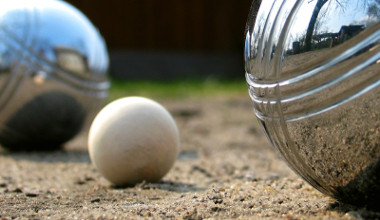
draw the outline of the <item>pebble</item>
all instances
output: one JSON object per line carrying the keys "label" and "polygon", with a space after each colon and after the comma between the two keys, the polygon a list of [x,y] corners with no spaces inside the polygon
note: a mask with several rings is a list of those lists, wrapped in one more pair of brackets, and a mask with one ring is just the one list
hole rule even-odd
{"label": "pebble", "polygon": [[24,194],[28,197],[37,197],[38,195],[38,193],[34,192],[27,192]]}

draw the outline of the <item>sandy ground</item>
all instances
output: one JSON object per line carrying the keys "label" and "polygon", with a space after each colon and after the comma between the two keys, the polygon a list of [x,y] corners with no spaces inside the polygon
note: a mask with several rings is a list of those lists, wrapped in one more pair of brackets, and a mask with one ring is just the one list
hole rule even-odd
{"label": "sandy ground", "polygon": [[100,175],[92,165],[87,152],[85,132],[66,146],[63,150],[52,152],[24,152],[14,153],[0,150],[0,219],[160,219],[314,219],[380,219],[380,213],[339,203],[315,190],[292,172],[272,148],[256,121],[252,111],[252,106],[248,96],[240,97],[192,99],[186,100],[156,100],[168,108],[175,118],[181,133],[181,152],[175,165],[162,181],[157,183],[142,183],[130,188],[118,188],[113,186]]}

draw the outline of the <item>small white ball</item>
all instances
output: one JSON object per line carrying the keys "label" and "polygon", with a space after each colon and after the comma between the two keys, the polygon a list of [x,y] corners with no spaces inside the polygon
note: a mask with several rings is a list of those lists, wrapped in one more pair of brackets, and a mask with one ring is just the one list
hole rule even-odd
{"label": "small white ball", "polygon": [[125,97],[117,100],[109,104],[101,110],[95,118],[90,128],[88,140],[88,145],[90,157],[94,165],[103,176],[115,185],[123,186],[128,185],[134,185],[142,181],[153,182],[159,181],[172,167],[178,155],[179,149],[179,132],[176,124],[173,118],[167,110],[160,104],[152,100],[141,97]]}

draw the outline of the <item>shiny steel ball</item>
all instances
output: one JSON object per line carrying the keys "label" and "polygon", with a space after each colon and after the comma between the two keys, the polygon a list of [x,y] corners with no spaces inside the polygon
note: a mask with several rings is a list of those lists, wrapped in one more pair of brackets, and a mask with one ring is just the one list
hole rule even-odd
{"label": "shiny steel ball", "polygon": [[380,4],[375,1],[330,1],[314,0],[310,1],[294,0],[267,0],[262,2],[257,14],[251,16],[247,29],[245,51],[246,77],[249,87],[249,93],[254,105],[254,112],[270,140],[292,169],[318,190],[343,202],[378,209],[380,200],[380,21]]}
{"label": "shiny steel ball", "polygon": [[99,32],[89,20],[78,10],[64,1],[46,0],[33,1],[27,0],[16,0],[8,1],[2,0],[0,4],[0,143],[2,147],[12,150],[47,150],[56,149],[79,133],[86,122],[91,120],[103,105],[104,99],[108,96],[109,83],[107,75],[109,60],[105,43]]}

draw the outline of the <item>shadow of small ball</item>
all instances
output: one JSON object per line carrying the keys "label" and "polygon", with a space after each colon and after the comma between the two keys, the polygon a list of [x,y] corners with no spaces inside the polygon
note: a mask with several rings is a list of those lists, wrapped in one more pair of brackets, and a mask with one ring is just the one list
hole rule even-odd
{"label": "shadow of small ball", "polygon": [[81,104],[76,101],[76,99],[65,93],[60,91],[51,91],[38,96],[27,103],[12,116],[2,127],[3,127],[0,132],[0,144],[5,148],[9,150],[16,151],[24,150],[28,151],[43,150],[55,150],[60,148],[63,144],[71,139],[81,130],[86,114],[84,109]]}

